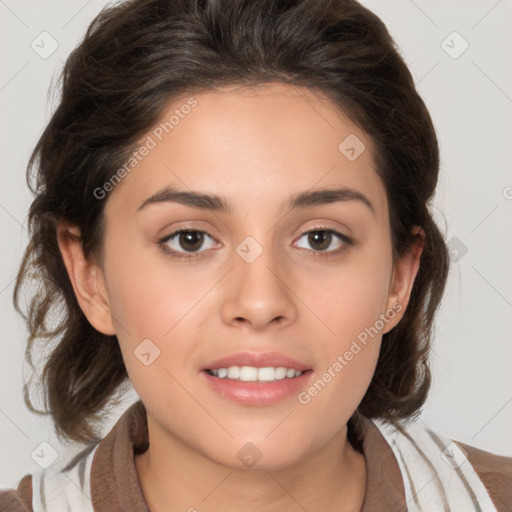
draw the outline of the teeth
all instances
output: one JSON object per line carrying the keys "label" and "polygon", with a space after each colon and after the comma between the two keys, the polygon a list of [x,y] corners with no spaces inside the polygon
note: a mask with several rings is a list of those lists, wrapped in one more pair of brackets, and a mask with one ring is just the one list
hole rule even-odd
{"label": "teeth", "polygon": [[234,367],[229,367],[227,370],[227,378],[232,379],[239,379],[240,375],[240,367],[236,366],[232,366]]}
{"label": "teeth", "polygon": [[274,372],[276,381],[277,380],[280,380],[285,378],[287,373],[287,369],[284,367],[277,367]]}
{"label": "teeth", "polygon": [[253,382],[257,381],[264,382],[270,382],[287,378],[292,378],[300,376],[303,372],[292,368],[280,367],[269,367],[259,368],[247,366],[234,366],[227,368],[221,368],[213,370],[209,370],[215,377],[232,379],[247,382]]}
{"label": "teeth", "polygon": [[258,369],[254,367],[250,367],[245,366],[241,367],[240,366],[240,371],[239,380],[248,382],[251,381],[257,381],[258,379]]}
{"label": "teeth", "polygon": [[259,381],[267,381],[265,382],[271,381],[278,380],[276,377],[276,369],[272,367],[267,367],[263,368],[259,368],[257,372],[257,377]]}

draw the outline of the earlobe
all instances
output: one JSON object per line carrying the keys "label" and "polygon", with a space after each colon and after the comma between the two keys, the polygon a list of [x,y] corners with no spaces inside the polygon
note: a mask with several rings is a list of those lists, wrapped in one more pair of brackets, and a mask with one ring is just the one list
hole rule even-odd
{"label": "earlobe", "polygon": [[102,269],[94,262],[86,259],[83,251],[79,228],[61,223],[57,229],[59,248],[79,305],[85,315],[93,327],[100,332],[107,335],[115,335],[115,331],[111,316],[111,312]]}
{"label": "earlobe", "polygon": [[395,263],[391,279],[390,288],[387,305],[388,309],[399,310],[399,314],[396,314],[383,331],[384,334],[389,331],[398,324],[400,320],[403,316],[408,305],[414,282],[419,269],[420,261],[424,246],[425,240],[425,235],[423,230],[416,225],[411,232],[415,235],[415,240],[406,254]]}

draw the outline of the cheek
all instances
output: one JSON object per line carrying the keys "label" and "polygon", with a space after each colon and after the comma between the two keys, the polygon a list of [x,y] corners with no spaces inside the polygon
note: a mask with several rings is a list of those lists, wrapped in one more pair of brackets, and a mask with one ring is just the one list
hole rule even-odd
{"label": "cheek", "polygon": [[148,260],[148,254],[144,251],[126,252],[116,258],[115,249],[112,249],[110,261],[116,263],[107,268],[107,280],[111,309],[116,321],[124,326],[125,330],[138,337],[146,337],[160,339],[167,336],[174,327],[183,320],[187,321],[194,316],[194,307],[205,293],[216,282],[216,276],[192,271],[184,264],[178,264],[167,261],[165,255],[158,254],[155,248],[153,257]]}
{"label": "cheek", "polygon": [[316,313],[323,324],[322,330],[326,333],[325,339],[329,339],[329,332],[333,339],[337,339],[339,344],[337,348],[342,348],[343,343],[355,337],[362,331],[374,325],[379,319],[379,315],[385,312],[387,305],[390,281],[392,270],[392,259],[391,250],[383,239],[382,244],[376,243],[369,245],[360,251],[354,252],[334,266],[315,267],[315,271],[298,278],[301,282],[301,293],[305,303]]}
{"label": "cheek", "polygon": [[362,398],[372,378],[379,354],[383,328],[394,316],[387,317],[386,312],[392,265],[391,248],[383,241],[370,245],[352,257],[347,258],[336,267],[315,273],[314,286],[308,276],[304,277],[302,283],[302,291],[305,303],[309,304],[321,321],[318,325],[318,351],[321,355],[322,363],[316,378],[316,383],[313,388],[308,389],[300,402],[305,405],[315,402],[313,408],[324,409],[336,404],[344,404],[348,412],[355,409]]}
{"label": "cheek", "polygon": [[[165,369],[177,375],[185,371],[183,361],[189,361],[193,359],[195,347],[193,343],[186,343],[201,324],[201,318],[205,316],[205,307],[212,307],[209,301],[204,299],[207,293],[219,279],[213,271],[205,272],[192,271],[184,264],[171,264],[165,257],[158,254],[148,262],[148,255],[141,251],[121,251],[122,244],[112,243],[110,257],[106,264],[107,285],[111,309],[123,357],[130,379],[140,396],[149,398],[161,394],[163,383],[169,393],[177,386]],[[147,359],[152,362],[146,366]],[[180,396],[178,388],[176,395]]]}

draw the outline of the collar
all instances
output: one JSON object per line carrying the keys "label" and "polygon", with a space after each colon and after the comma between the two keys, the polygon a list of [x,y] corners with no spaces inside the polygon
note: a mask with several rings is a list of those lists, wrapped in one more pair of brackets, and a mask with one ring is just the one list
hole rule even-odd
{"label": "collar", "polygon": [[[146,451],[149,445],[146,411],[140,399],[127,409],[104,439],[100,442],[94,456],[91,473],[92,502],[97,512],[150,512],[144,498],[135,465],[135,456]],[[367,479],[364,503],[361,512],[371,512],[377,510],[406,510],[405,492],[399,466],[391,449],[375,424],[369,418],[361,417],[357,427],[356,437],[361,441],[361,450],[365,458],[367,471]]]}

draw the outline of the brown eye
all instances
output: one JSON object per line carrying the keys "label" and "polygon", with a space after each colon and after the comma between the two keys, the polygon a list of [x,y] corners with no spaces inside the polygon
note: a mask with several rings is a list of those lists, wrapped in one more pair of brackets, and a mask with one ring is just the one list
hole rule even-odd
{"label": "brown eye", "polygon": [[335,254],[352,244],[352,240],[350,238],[343,234],[331,229],[314,229],[309,231],[304,232],[300,238],[306,240],[308,247],[299,244],[298,247],[312,250],[317,253]]}
{"label": "brown eye", "polygon": [[[198,255],[205,251],[199,250],[204,248],[207,249],[212,248],[216,241],[206,232],[198,230],[188,230],[179,230],[167,236],[159,242],[166,250],[175,255],[180,256],[186,256],[191,253],[196,253]],[[206,244],[206,248],[202,247]],[[208,241],[210,245],[208,248]]]}
{"label": "brown eye", "polygon": [[308,241],[314,249],[322,251],[326,250],[329,246],[332,240],[332,233],[325,231],[312,231],[308,233]]}
{"label": "brown eye", "polygon": [[184,231],[179,234],[178,243],[183,249],[192,251],[192,252],[196,251],[200,248],[203,243],[204,239],[204,233],[197,231]]}

